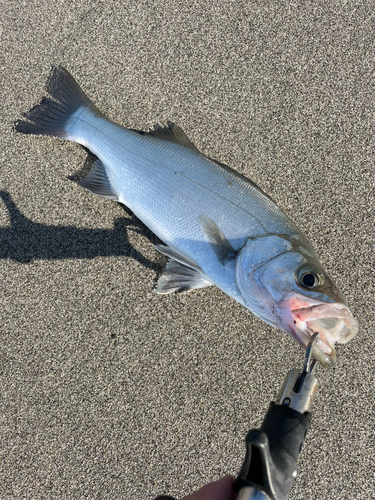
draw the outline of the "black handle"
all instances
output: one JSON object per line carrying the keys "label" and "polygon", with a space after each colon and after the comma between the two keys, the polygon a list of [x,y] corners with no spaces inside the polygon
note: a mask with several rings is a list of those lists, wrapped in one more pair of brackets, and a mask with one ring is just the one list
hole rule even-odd
{"label": "black handle", "polygon": [[303,414],[286,406],[271,403],[268,411],[260,430],[251,430],[248,434],[246,440],[246,456],[239,475],[234,484],[233,488],[236,493],[245,486],[253,486],[264,492],[272,500],[287,500],[291,488],[296,475],[296,465],[310,424],[311,414],[307,412]]}

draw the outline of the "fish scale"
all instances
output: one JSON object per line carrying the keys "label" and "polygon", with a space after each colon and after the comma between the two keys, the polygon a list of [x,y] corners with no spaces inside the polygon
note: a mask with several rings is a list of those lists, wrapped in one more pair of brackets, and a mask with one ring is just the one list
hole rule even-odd
{"label": "fish scale", "polygon": [[[109,121],[96,115],[87,109],[82,117],[82,110],[78,121],[73,115],[67,130],[71,139],[84,145],[97,155],[108,168],[108,173],[114,184],[123,186],[119,195],[121,201],[142,217],[146,217],[146,225],[152,224],[154,232],[168,244],[163,224],[166,219],[170,230],[171,217],[194,218],[198,221],[199,215],[203,212],[216,216],[229,240],[238,248],[249,235],[280,231],[296,236],[301,236],[289,218],[251,183],[221,168],[211,161],[182,146],[141,135],[113,124]],[[189,233],[179,225],[173,228],[172,238],[180,236],[183,238],[206,239],[197,221],[195,234]],[[162,199],[160,214],[154,204],[157,197]],[[148,205],[152,205],[150,214],[146,214]],[[274,215],[274,220],[269,221],[271,210]],[[158,225],[152,218],[162,220]],[[240,238],[240,242],[232,241]]]}
{"label": "fish scale", "polygon": [[63,67],[54,67],[47,89],[54,100],[45,98],[14,126],[20,133],[53,135],[77,142],[89,148],[98,158],[91,172],[80,184],[95,194],[119,201],[129,207],[166,245],[155,247],[170,258],[156,289],[159,294],[190,288],[197,288],[214,284],[266,322],[288,332],[306,348],[314,331],[318,331],[319,339],[314,348],[314,355],[322,364],[329,365],[335,361],[334,342],[347,342],[356,334],[358,327],[345,303],[345,299],[323,269],[311,245],[287,215],[255,184],[230,168],[201,154],[179,127],[171,123],[163,127],[158,126],[148,133],[139,133],[120,126],[105,118],[85,95],[71,75]]}

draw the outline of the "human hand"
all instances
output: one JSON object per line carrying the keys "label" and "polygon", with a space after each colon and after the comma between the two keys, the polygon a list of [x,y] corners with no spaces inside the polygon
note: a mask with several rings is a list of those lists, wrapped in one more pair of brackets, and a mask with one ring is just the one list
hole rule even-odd
{"label": "human hand", "polygon": [[182,500],[234,500],[236,496],[233,491],[232,488],[234,481],[234,477],[227,475],[212,483],[210,483],[204,486],[197,491],[183,498]]}

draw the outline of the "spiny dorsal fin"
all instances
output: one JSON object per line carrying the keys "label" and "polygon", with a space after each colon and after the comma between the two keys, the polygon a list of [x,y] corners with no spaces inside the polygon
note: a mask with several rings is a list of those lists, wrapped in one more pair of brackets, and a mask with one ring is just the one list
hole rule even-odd
{"label": "spiny dorsal fin", "polygon": [[104,164],[98,159],[94,164],[91,171],[87,177],[82,180],[78,182],[78,184],[91,192],[96,195],[118,201],[118,196],[111,185],[108,177],[106,171]]}
{"label": "spiny dorsal fin", "polygon": [[166,294],[184,290],[201,288],[212,285],[211,281],[205,274],[201,268],[193,261],[175,249],[171,247],[160,245],[155,245],[155,249],[170,258],[162,275],[154,291],[158,294]]}
{"label": "spiny dorsal fin", "polygon": [[168,120],[167,125],[154,125],[154,129],[150,129],[149,132],[140,131],[135,129],[130,129],[142,135],[147,135],[179,144],[188,148],[201,155],[217,165],[218,167],[222,168],[231,174],[236,176],[244,182],[250,184],[272,201],[274,200],[252,181],[227,165],[219,161],[201,153],[197,147],[193,144],[180,127]]}
{"label": "spiny dorsal fin", "polygon": [[210,218],[206,216],[202,215],[199,218],[201,226],[209,241],[220,263],[221,263],[225,266],[230,258],[235,257],[236,253],[231,245],[215,222]]}
{"label": "spiny dorsal fin", "polygon": [[178,144],[186,147],[198,153],[201,153],[198,149],[190,140],[186,135],[181,128],[172,122],[168,121],[166,125],[154,125],[154,128],[149,130],[150,131],[143,134],[148,135],[164,140]]}

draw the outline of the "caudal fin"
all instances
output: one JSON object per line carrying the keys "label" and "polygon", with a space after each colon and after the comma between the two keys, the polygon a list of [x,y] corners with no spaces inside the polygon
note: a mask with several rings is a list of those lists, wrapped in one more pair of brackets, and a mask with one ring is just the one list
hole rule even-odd
{"label": "caudal fin", "polygon": [[83,106],[89,107],[97,112],[100,112],[96,108],[83,92],[78,84],[66,69],[61,66],[54,66],[47,84],[47,90],[54,101],[48,97],[43,98],[41,102],[24,115],[25,120],[18,120],[15,124],[15,131],[25,134],[50,135],[67,138],[66,124],[77,109]]}

